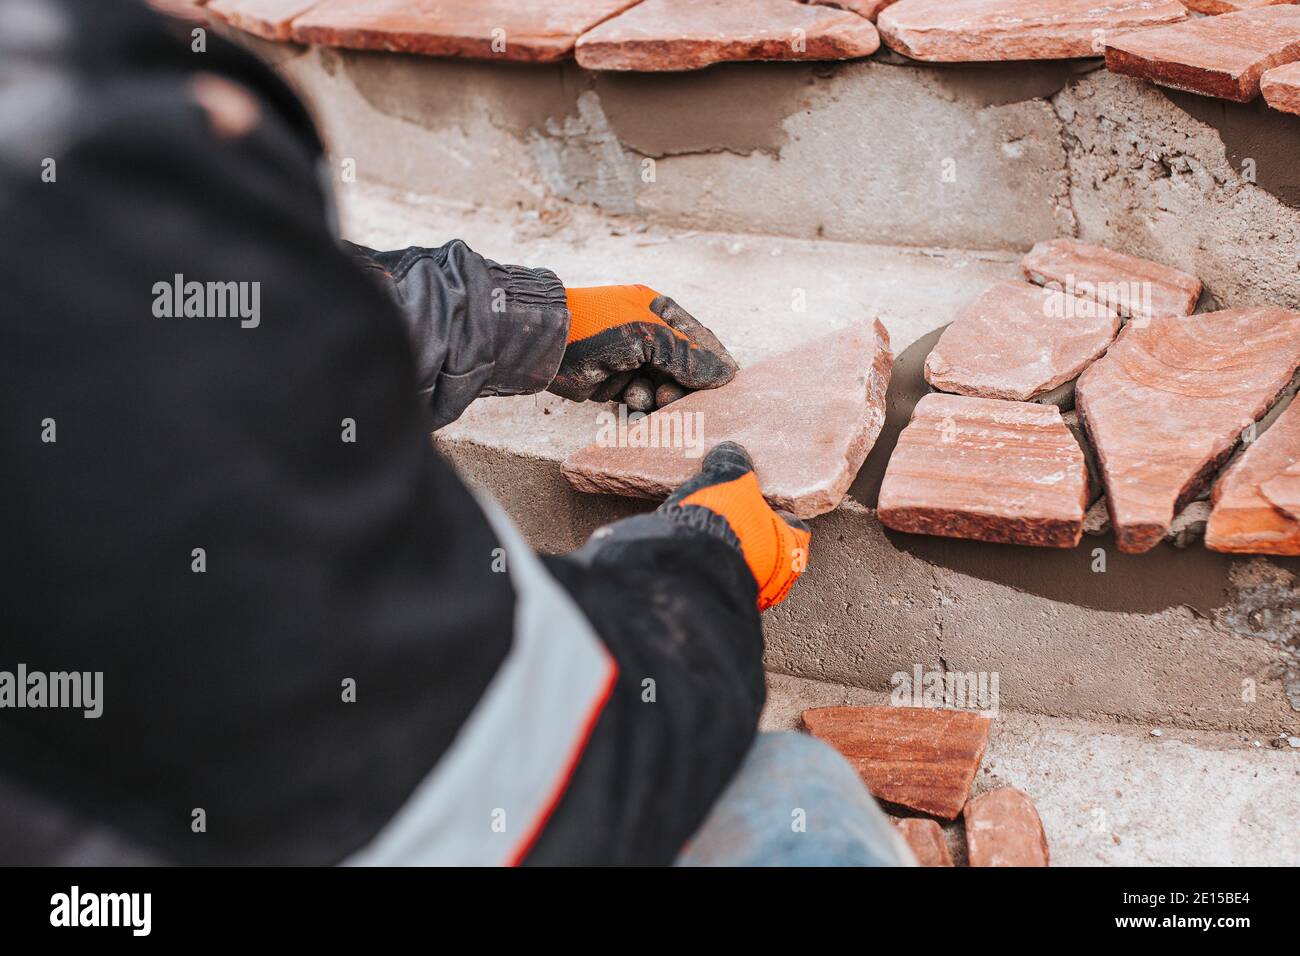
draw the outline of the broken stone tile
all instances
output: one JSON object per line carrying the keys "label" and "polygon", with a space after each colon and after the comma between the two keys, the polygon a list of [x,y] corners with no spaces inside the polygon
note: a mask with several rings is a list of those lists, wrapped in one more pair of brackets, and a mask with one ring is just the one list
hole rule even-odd
{"label": "broken stone tile", "polygon": [[561,466],[565,478],[580,491],[663,499],[697,471],[704,452],[725,440],[740,442],[751,455],[766,498],[774,506],[806,519],[833,510],[840,502],[883,427],[886,397],[892,366],[887,333],[879,322],[860,322],[740,370],[731,383],[718,389],[693,392],[627,427],[603,419],[596,442],[570,456]]}
{"label": "broken stone tile", "polygon": [[1099,302],[1020,281],[1005,281],[992,286],[967,306],[945,330],[925,361],[925,379],[935,388],[949,393],[1026,402],[1073,380],[1105,350],[1120,328],[1119,316]]}
{"label": "broken stone tile", "polygon": [[882,524],[895,530],[1004,543],[1054,547],[1074,547],[1080,541],[1088,498],[1088,479],[1084,454],[1055,406],[930,393],[917,402],[911,420],[899,436],[880,488],[877,515]]}
{"label": "broken stone tile", "polygon": [[810,0],[816,4],[828,6],[853,12],[869,19],[874,22],[882,10],[897,0]]}
{"label": "broken stone tile", "polygon": [[1038,242],[1022,260],[1022,272],[1030,281],[1104,303],[1123,317],[1148,318],[1157,315],[1187,315],[1193,313],[1203,286],[1197,277],[1157,263],[1070,238],[1060,238]]}
{"label": "broken stone tile", "polygon": [[1076,404],[1099,460],[1119,549],[1129,553],[1146,552],[1167,535],[1175,514],[1200,493],[1252,423],[1260,418],[1289,384],[1300,363],[1300,313],[1258,306],[1183,317],[1166,316],[1126,326],[1108,352],[1079,378]]}
{"label": "broken stone tile", "polygon": [[1300,469],[1300,401],[1292,401],[1289,407],[1224,471],[1215,485],[1211,498],[1213,508],[1206,531],[1206,547],[1224,552],[1300,555],[1300,516],[1296,510],[1296,476]]}
{"label": "broken stone tile", "polygon": [[349,48],[527,62],[551,62],[571,56],[577,37],[592,27],[635,4],[638,0],[547,0],[543,3],[521,3],[516,0],[322,0],[292,23],[291,36],[296,42]]}
{"label": "broken stone tile", "polygon": [[932,708],[877,706],[812,708],[803,712],[803,724],[811,734],[835,747],[856,769],[873,795],[883,802],[950,820],[957,817],[965,803],[987,743],[991,719],[973,712]]}
{"label": "broken stone tile", "polygon": [[1210,17],[1202,17],[1166,27],[1118,35],[1108,39],[1105,52],[1107,69],[1185,91],[1241,102],[1249,101],[1259,95],[1261,77],[1267,70],[1300,59],[1300,6],[1285,4]]}
{"label": "broken stone tile", "polygon": [[900,832],[921,867],[950,867],[954,866],[942,829],[935,820],[913,817],[892,819],[893,824]]}
{"label": "broken stone tile", "polygon": [[1174,0],[900,0],[880,13],[877,22],[884,43],[895,51],[919,60],[952,62],[1056,59],[1101,56],[1098,39],[1109,33],[1180,21],[1186,17],[1186,9]]}
{"label": "broken stone tile", "polygon": [[219,19],[241,30],[271,40],[285,41],[290,39],[292,21],[317,4],[320,0],[209,0],[206,9]]}
{"label": "broken stone tile", "polygon": [[677,71],[697,69],[721,62],[747,60],[837,60],[867,56],[879,48],[879,35],[871,21],[853,12],[829,6],[801,3],[794,0],[644,0],[640,4],[583,35],[576,45],[576,58],[582,67],[599,70]]}
{"label": "broken stone tile", "polygon": [[1300,61],[1273,68],[1264,73],[1261,79],[1261,91],[1266,102],[1273,109],[1294,114],[1300,114]]}
{"label": "broken stone tile", "polygon": [[1048,867],[1050,860],[1047,839],[1038,814],[1031,800],[1018,789],[1008,787],[990,791],[971,799],[963,811],[970,867]]}

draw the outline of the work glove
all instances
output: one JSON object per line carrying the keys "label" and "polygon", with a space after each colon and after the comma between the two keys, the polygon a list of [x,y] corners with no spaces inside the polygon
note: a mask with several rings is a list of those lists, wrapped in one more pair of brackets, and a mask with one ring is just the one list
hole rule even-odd
{"label": "work glove", "polygon": [[566,348],[558,372],[547,390],[573,401],[623,401],[634,411],[650,411],[680,397],[685,391],[721,387],[733,378],[739,366],[715,335],[672,300],[641,284],[565,289],[571,319]]}
{"label": "work glove", "polygon": [[681,486],[657,509],[660,514],[723,538],[740,550],[758,586],[758,609],[762,611],[781,602],[806,567],[811,531],[805,523],[787,512],[773,510],[763,498],[751,458],[742,446],[733,442],[722,442],[704,458],[700,472]]}

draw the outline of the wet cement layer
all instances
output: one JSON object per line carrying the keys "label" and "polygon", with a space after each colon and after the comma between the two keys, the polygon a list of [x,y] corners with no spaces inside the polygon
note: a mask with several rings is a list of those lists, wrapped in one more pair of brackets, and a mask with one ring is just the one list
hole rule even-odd
{"label": "wet cement layer", "polygon": [[[896,548],[934,565],[1064,603],[1104,611],[1153,614],[1174,607],[1188,607],[1207,617],[1231,601],[1230,570],[1242,559],[1211,551],[1198,544],[1181,550],[1165,543],[1145,554],[1120,553],[1111,534],[1085,537],[1075,549],[1036,548],[886,531],[886,536]],[[879,439],[849,492],[858,501],[874,509],[887,463],[916,403],[931,390],[923,375],[924,361],[944,330],[940,327],[917,341],[896,358],[887,400],[886,422]],[[1270,559],[1279,566],[1300,574],[1300,558]],[[1104,550],[1106,573],[1094,572],[1095,548]]]}

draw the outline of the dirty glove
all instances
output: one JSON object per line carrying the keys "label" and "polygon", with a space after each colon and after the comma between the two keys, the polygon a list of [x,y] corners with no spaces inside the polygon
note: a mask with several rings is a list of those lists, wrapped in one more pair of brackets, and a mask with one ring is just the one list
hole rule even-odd
{"label": "dirty glove", "polygon": [[733,442],[722,442],[704,458],[700,472],[677,489],[658,510],[660,514],[723,538],[740,550],[758,585],[758,606],[760,611],[780,603],[806,567],[811,533],[806,523],[786,512],[774,511],[763,498],[750,457],[743,447]]}
{"label": "dirty glove", "polygon": [[715,388],[730,381],[739,366],[712,333],[669,298],[643,285],[566,288],[566,299],[571,318],[566,349],[558,371],[548,390],[570,400],[625,401],[636,411],[648,411],[675,398],[685,390]]}

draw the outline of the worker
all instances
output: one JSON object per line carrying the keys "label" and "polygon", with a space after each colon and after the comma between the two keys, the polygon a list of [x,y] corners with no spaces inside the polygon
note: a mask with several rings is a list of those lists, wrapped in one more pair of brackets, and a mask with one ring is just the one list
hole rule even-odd
{"label": "worker", "polygon": [[337,241],[320,142],[303,107],[269,69],[214,35],[195,53],[188,28],[137,5],[74,0],[0,0],[0,53],[9,86],[0,102],[0,166],[5,314],[0,338],[7,601],[1,668],[101,676],[97,715],[33,699],[0,715],[0,859],[44,863],[446,864],[900,862],[907,856],[851,769],[830,749],[802,735],[755,735],[764,696],[760,610],[782,602],[802,570],[811,534],[803,523],[768,507],[746,450],[723,441],[702,458],[698,473],[659,507],[602,529],[571,556],[536,556],[491,499],[467,489],[428,437],[480,397],[551,392],[578,402],[615,400],[637,371],[691,390],[724,386],[737,365],[719,341],[672,299],[640,284],[569,289],[548,269],[497,264],[460,242],[382,252]]}

